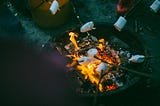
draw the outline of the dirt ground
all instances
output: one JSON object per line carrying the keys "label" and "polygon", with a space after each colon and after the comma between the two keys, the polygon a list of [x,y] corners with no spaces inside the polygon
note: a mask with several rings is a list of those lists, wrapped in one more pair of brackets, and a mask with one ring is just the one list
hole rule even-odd
{"label": "dirt ground", "polygon": [[[21,7],[17,2],[17,5],[7,2],[7,6],[1,5],[0,12],[0,38],[6,40],[12,40],[26,42],[26,44],[34,47],[41,48],[42,45],[46,43],[55,36],[65,31],[74,27],[78,26],[79,24],[73,13],[71,18],[66,24],[59,27],[60,28],[48,29],[44,29],[40,27],[33,21],[29,11],[27,11],[22,1]],[[153,75],[153,79],[147,79],[142,86],[138,87],[134,87],[119,94],[109,97],[99,98],[98,102],[98,106],[110,106],[114,105],[125,106],[159,106],[160,104],[158,100],[160,96],[160,69],[159,71],[160,63],[160,59],[152,59],[150,66],[150,70]],[[151,56],[160,56],[160,10],[157,14],[150,11],[149,7],[153,2],[155,0],[142,0],[142,2],[138,5],[134,11],[127,19],[127,24],[124,30],[128,30],[132,32],[137,34],[137,36],[143,43],[147,49],[147,50]],[[97,23],[108,23],[113,24],[117,21],[116,6],[118,0],[72,0],[74,4],[78,14],[80,18],[83,23],[90,21]],[[86,104],[88,104],[93,100],[86,100]],[[11,34],[15,33],[14,36]],[[21,0],[17,0],[18,2]]]}

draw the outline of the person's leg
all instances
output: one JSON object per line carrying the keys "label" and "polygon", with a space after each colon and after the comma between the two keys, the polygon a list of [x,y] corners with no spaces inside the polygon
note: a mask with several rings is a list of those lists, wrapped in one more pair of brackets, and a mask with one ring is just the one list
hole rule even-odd
{"label": "person's leg", "polygon": [[119,0],[119,1],[116,7],[117,15],[123,15],[133,6],[136,1],[137,0]]}

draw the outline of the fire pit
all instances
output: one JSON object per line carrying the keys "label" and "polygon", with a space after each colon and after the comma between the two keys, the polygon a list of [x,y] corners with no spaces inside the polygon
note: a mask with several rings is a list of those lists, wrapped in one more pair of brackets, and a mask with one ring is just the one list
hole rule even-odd
{"label": "fire pit", "polygon": [[138,55],[141,56],[146,56],[147,54],[146,50],[143,45],[140,41],[137,36],[128,31],[117,32],[111,25],[100,23],[102,24],[96,24],[96,29],[89,32],[90,34],[80,32],[78,27],[74,29],[65,32],[55,37],[53,42],[54,46],[58,50],[60,54],[66,56],[68,59],[68,64],[65,65],[70,70],[66,73],[68,78],[72,83],[74,90],[79,94],[85,96],[92,96],[96,94],[100,96],[101,95],[108,95],[116,93],[128,88],[136,84],[140,81],[142,77],[136,72],[141,73],[141,72],[145,73],[148,66],[148,61],[142,58],[139,60],[132,61],[134,57]]}

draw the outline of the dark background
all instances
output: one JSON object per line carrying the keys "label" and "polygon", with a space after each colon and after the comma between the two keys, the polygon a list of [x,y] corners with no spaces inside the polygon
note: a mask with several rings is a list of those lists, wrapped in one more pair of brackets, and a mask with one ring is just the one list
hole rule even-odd
{"label": "dark background", "polygon": [[[85,105],[91,105],[93,101],[93,98],[80,98],[75,95],[70,88],[69,84],[65,78],[65,61],[64,57],[59,56],[57,52],[53,50],[53,54],[46,52],[47,51],[40,52],[41,45],[47,43],[49,39],[68,29],[72,27],[77,26],[78,23],[73,14],[72,19],[67,23],[61,27],[50,30],[41,28],[35,24],[32,20],[30,13],[27,8],[23,0],[16,0],[13,2],[15,10],[3,5],[3,1],[1,0],[0,11],[0,62],[1,96],[0,103],[6,105],[10,104],[11,105],[15,104],[24,105],[46,104],[49,105],[75,105],[75,104],[80,106]],[[157,59],[151,61],[151,69],[153,76],[153,78],[146,81],[142,84],[131,88],[117,94],[105,97],[98,98],[98,105],[101,106],[107,105],[112,106],[112,105],[127,106],[159,106],[160,90],[160,69],[159,71],[160,61]],[[136,32],[138,36],[142,41],[151,55],[156,56],[160,56],[160,12],[156,13],[151,12],[149,8],[150,4],[155,0],[145,0],[140,3],[132,15],[127,19],[128,21],[125,29],[135,33],[135,20],[137,20],[138,26],[138,31]],[[86,22],[91,20],[95,22],[101,22],[112,23],[112,24],[116,21],[117,17],[115,8],[118,0],[73,0],[77,9],[77,12],[80,16],[83,22]],[[15,13],[18,13],[18,16],[15,16]]]}

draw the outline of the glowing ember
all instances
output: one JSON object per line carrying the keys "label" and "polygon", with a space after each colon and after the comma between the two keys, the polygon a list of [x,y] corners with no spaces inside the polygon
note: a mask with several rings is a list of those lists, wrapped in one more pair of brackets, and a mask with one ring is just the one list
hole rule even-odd
{"label": "glowing ember", "polygon": [[110,85],[112,86],[108,86],[106,87],[107,91],[113,90],[117,88],[117,85],[115,84]]}
{"label": "glowing ember", "polygon": [[[80,41],[76,41],[75,37],[78,37],[78,35],[72,32],[69,33],[71,43],[65,45],[65,49],[69,52],[69,55],[66,56],[70,58],[73,60],[72,63],[67,65],[67,67],[74,67],[81,72],[85,80],[89,80],[91,82],[89,83],[95,84],[98,88],[100,92],[104,92],[108,91],[113,90],[123,85],[123,84],[124,83],[117,79],[123,76],[122,71],[123,70],[120,71],[117,69],[112,68],[121,64],[121,60],[119,56],[119,52],[118,52],[113,49],[111,49],[109,44],[103,39],[95,40],[98,39],[93,36],[87,37],[85,37]],[[117,71],[116,72],[116,73],[113,72]],[[74,47],[75,49],[72,48]]]}
{"label": "glowing ember", "polygon": [[[125,85],[125,80],[124,82],[125,77],[125,73],[120,67],[120,66],[124,66],[124,67],[128,64],[130,64],[131,53],[128,51],[120,47],[122,49],[116,49],[108,42],[104,40],[106,39],[100,38],[102,39],[97,39],[96,37],[91,35],[89,36],[77,36],[79,35],[73,32],[69,32],[70,40],[71,42],[68,43],[64,45],[64,47],[67,52],[66,56],[68,57],[73,61],[69,64],[67,64],[67,67],[71,69],[76,71],[81,74],[80,77],[83,81],[83,87],[81,88],[87,89],[89,89],[85,91],[94,93],[98,90],[100,92],[106,92],[117,89]],[[127,44],[123,44],[123,41],[119,41],[118,43],[120,43],[125,46],[123,47],[127,47]],[[112,42],[112,43],[116,43],[116,42],[118,38],[115,38]],[[84,87],[86,83],[89,84],[89,88],[88,86]]]}

